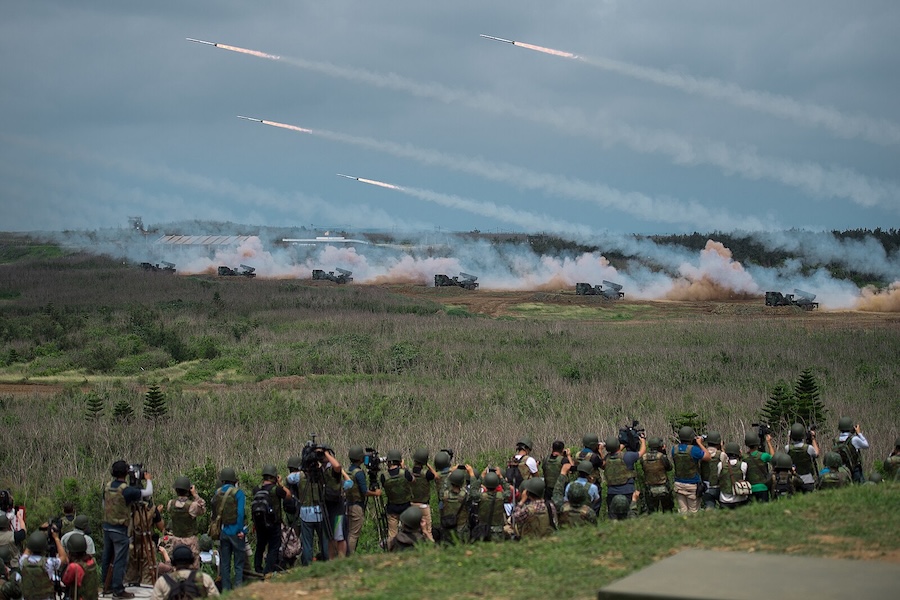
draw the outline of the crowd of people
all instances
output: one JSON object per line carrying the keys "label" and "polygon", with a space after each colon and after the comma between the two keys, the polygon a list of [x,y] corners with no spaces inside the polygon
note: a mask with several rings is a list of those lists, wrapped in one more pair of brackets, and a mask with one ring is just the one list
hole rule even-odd
{"label": "crowd of people", "polygon": [[[0,600],[50,600],[59,596],[88,600],[110,593],[113,598],[134,598],[124,582],[150,584],[155,599],[213,596],[296,563],[307,566],[316,560],[333,560],[356,551],[365,518],[374,518],[382,548],[393,552],[422,543],[458,544],[549,536],[558,528],[595,525],[598,521],[627,519],[659,511],[690,513],[720,508],[727,509],[855,483],[878,483],[879,473],[864,476],[860,451],[870,447],[858,424],[842,417],[830,450],[824,453],[814,432],[797,423],[790,428],[790,441],[776,450],[770,433],[762,428],[746,432],[743,446],[712,431],[699,437],[690,426],[682,427],[670,448],[659,438],[640,434],[608,436],[601,444],[598,434],[584,434],[580,451],[569,451],[563,441],[554,441],[547,456],[538,462],[530,438],[521,438],[504,466],[488,466],[477,473],[470,464],[454,464],[452,451],[442,449],[431,458],[428,449],[415,450],[409,467],[398,450],[390,450],[383,459],[372,448],[350,447],[346,468],[328,446],[309,443],[301,456],[288,458],[285,478],[274,464],[262,466],[260,484],[245,492],[233,467],[221,468],[218,487],[207,503],[186,476],[174,479],[175,497],[165,505],[152,505],[153,483],[150,473],[136,472],[124,460],[114,463],[103,492],[102,553],[98,559],[88,520],[67,503],[60,518],[28,534],[23,515],[7,498],[0,497]],[[882,466],[889,478],[900,481],[900,437]],[[209,511],[209,531],[199,532],[198,519]],[[247,541],[255,535],[255,552]]]}

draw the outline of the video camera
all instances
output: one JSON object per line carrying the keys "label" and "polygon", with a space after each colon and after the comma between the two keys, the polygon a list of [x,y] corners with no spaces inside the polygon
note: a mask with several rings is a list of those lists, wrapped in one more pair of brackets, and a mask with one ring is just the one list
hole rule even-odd
{"label": "video camera", "polygon": [[330,452],[333,456],[334,450],[330,446],[317,444],[315,439],[317,435],[311,434],[311,439],[307,441],[302,450],[301,457],[301,469],[309,474],[313,472],[320,472],[323,461],[325,461],[325,451]]}
{"label": "video camera", "polygon": [[806,442],[808,445],[812,445],[814,436],[817,429],[817,423],[812,423],[807,429],[806,438]]}
{"label": "video camera", "polygon": [[618,436],[619,441],[628,451],[637,452],[640,450],[641,443],[641,439],[645,437],[645,428],[639,428],[639,420],[632,420],[632,425],[620,428]]}
{"label": "video camera", "polygon": [[138,463],[133,464],[129,464],[127,472],[129,486],[134,487],[142,487],[145,476],[145,472],[142,464]]}
{"label": "video camera", "polygon": [[369,471],[378,471],[383,463],[386,463],[386,460],[379,456],[377,449],[371,447],[367,447],[364,452],[363,463]]}
{"label": "video camera", "polygon": [[772,431],[768,424],[762,423],[752,423],[751,426],[757,428],[759,440],[759,446],[762,447],[765,445],[765,440],[766,436],[771,434]]}

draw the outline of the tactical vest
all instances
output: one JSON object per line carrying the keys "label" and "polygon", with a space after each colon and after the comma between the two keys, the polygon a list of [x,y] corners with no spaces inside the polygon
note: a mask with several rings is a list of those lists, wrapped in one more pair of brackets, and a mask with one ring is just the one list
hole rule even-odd
{"label": "tactical vest", "polygon": [[793,483],[794,475],[788,470],[776,470],[774,474],[774,484],[773,491],[776,497],[787,496],[794,494],[794,487]]}
{"label": "tactical vest", "polygon": [[[124,491],[127,484],[114,480],[107,485],[104,491],[104,522],[112,525],[125,526],[131,521],[131,512],[124,498]],[[113,483],[119,483],[118,487],[113,487]]]}
{"label": "tactical vest", "polygon": [[656,451],[650,451],[641,457],[645,484],[648,486],[667,485],[668,481],[665,465],[664,455],[660,452]]}
{"label": "tactical vest", "polygon": [[15,542],[15,533],[11,530],[0,531],[0,547],[8,547],[12,554],[11,564],[16,565],[18,564],[19,556],[20,555],[18,546]]}
{"label": "tactical vest", "polygon": [[572,506],[569,502],[565,502],[560,512],[559,521],[561,526],[576,526],[589,525],[596,522],[594,513],[590,506],[584,504],[577,507]]}
{"label": "tactical vest", "polygon": [[849,484],[850,480],[850,476],[845,472],[838,470],[833,470],[829,468],[821,475],[820,484],[820,489],[830,489],[843,487]]}
{"label": "tactical vest", "polygon": [[342,474],[336,477],[333,469],[329,466],[325,470],[323,475],[324,479],[324,485],[326,496],[323,500],[327,500],[330,502],[337,502],[344,499],[343,480]]}
{"label": "tactical vest", "polygon": [[859,451],[852,443],[853,435],[849,435],[842,443],[840,440],[840,436],[834,439],[834,451],[840,454],[843,464],[852,471],[860,466],[860,455]]}
{"label": "tactical vest", "polygon": [[[586,461],[591,462],[593,457],[596,455],[594,452],[583,449],[576,454],[576,466],[582,461]],[[591,474],[596,484],[597,484],[599,488],[603,480],[603,471],[601,468],[595,467]]]}
{"label": "tactical vest", "polygon": [[61,537],[67,533],[74,531],[74,523],[75,515],[63,515],[60,521],[60,527],[59,536]]}
{"label": "tactical vest", "polygon": [[418,475],[414,475],[414,481],[410,483],[411,498],[411,502],[422,504],[426,504],[430,503],[431,495],[431,483],[427,478],[428,469],[423,466],[422,469]]}
{"label": "tactical vest", "polygon": [[349,475],[353,484],[350,488],[345,491],[347,504],[362,504],[363,498],[361,490],[356,479],[356,474],[362,470],[357,464],[351,464],[348,471],[348,475]]}
{"label": "tactical vest", "polygon": [[711,457],[711,461],[700,463],[701,481],[708,482],[709,488],[718,488],[718,478],[719,480],[718,464],[722,461],[724,454],[720,449],[713,447],[709,447],[708,451]]}
{"label": "tactical vest", "polygon": [[727,456],[721,461],[722,471],[719,477],[718,483],[721,491],[734,495],[734,483],[745,480],[741,466],[741,461],[739,461],[733,466],[730,461]]}
{"label": "tactical vest", "polygon": [[[223,492],[221,487],[217,492],[213,500],[213,504],[216,514],[221,514],[221,520],[222,526],[232,525],[238,523],[236,489],[233,485],[229,490]],[[236,491],[231,492],[232,488]]]}
{"label": "tactical vest", "polygon": [[562,466],[562,457],[561,455],[546,457],[542,464],[542,469],[545,482],[545,490],[551,493],[554,486],[560,475]]}
{"label": "tactical vest", "polygon": [[681,450],[681,444],[675,447],[673,452],[674,474],[677,479],[693,479],[699,476],[699,468],[696,461],[691,457],[691,452],[694,446],[689,444],[685,446],[685,450]]}
{"label": "tactical vest", "polygon": [[465,507],[468,500],[468,495],[463,489],[456,493],[451,490],[444,494],[442,497],[443,504],[441,510],[441,522],[443,523],[446,518],[455,518],[456,522],[456,527],[464,526],[468,521],[468,512]]}
{"label": "tactical vest", "polygon": [[537,506],[529,512],[529,517],[523,522],[516,524],[520,538],[533,537],[545,537],[552,534],[553,528],[551,524],[549,510],[544,503],[543,498],[531,504],[537,504]]}
{"label": "tactical vest", "polygon": [[78,564],[84,570],[84,574],[81,586],[77,588],[77,594],[75,585],[68,587],[69,598],[72,600],[98,600],[100,575],[99,575],[96,562],[92,560],[89,564],[84,561],[74,561],[74,564]]}
{"label": "tactical vest", "polygon": [[34,600],[55,599],[55,593],[54,585],[47,573],[46,569],[47,557],[41,557],[39,561],[34,563],[27,559],[20,567],[21,582],[20,583],[23,599],[28,600]]}
{"label": "tactical vest", "polygon": [[809,445],[804,443],[800,446],[796,446],[792,445],[789,447],[788,454],[791,458],[794,466],[798,475],[815,475],[817,472],[812,458],[808,452]]}
{"label": "tactical vest", "polygon": [[[479,523],[486,524],[493,526],[503,526],[505,522],[505,513],[503,497],[503,492],[487,491],[482,494],[479,502],[478,511],[478,517]],[[491,514],[491,507],[493,501],[493,514]]]}
{"label": "tactical vest", "polygon": [[625,485],[632,479],[631,472],[628,470],[620,453],[607,454],[605,466],[606,480],[609,487]]}
{"label": "tactical vest", "polygon": [[750,453],[745,457],[745,461],[748,465],[747,480],[753,485],[768,484],[769,480],[769,471],[768,464],[761,459],[761,455],[759,451],[755,451]]}
{"label": "tactical vest", "polygon": [[197,530],[196,519],[191,516],[189,511],[194,501],[189,499],[177,498],[169,501],[168,510],[170,514],[170,521],[172,533],[175,537],[184,538],[192,537],[197,535]]}
{"label": "tactical vest", "polygon": [[392,474],[389,470],[386,477],[382,474],[382,485],[386,498],[386,503],[391,504],[402,505],[412,501],[412,495],[410,483],[406,478],[406,469],[397,469],[396,474]]}

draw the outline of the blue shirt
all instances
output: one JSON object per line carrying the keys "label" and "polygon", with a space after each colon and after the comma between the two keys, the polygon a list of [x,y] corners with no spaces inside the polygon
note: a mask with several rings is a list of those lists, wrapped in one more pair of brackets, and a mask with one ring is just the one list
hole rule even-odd
{"label": "blue shirt", "polygon": [[[242,489],[237,489],[235,495],[235,499],[237,503],[237,521],[233,524],[224,524],[222,527],[222,533],[230,536],[234,536],[243,531],[244,525],[246,496]],[[223,494],[231,488],[236,487],[229,483],[223,485],[220,489]]]}
{"label": "blue shirt", "polygon": [[[599,489],[597,485],[589,482],[585,477],[579,477],[572,483],[577,483],[587,488],[589,498],[591,503],[599,501],[600,497]],[[567,500],[568,498],[568,492],[572,482],[566,485],[564,494]]]}
{"label": "blue shirt", "polygon": [[[675,477],[674,481],[679,483],[692,484],[697,484],[701,483],[701,480],[699,472],[699,463],[703,458],[705,454],[702,448],[696,445],[691,445],[690,457],[698,464],[698,473],[695,477],[689,478],[681,478]],[[678,452],[684,452],[690,444],[682,444],[677,445]],[[676,447],[673,447],[671,451],[673,462],[676,454]]]}

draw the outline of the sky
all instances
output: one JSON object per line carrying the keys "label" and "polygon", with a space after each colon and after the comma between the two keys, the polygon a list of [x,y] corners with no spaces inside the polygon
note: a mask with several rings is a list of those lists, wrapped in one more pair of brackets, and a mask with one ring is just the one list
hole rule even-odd
{"label": "sky", "polygon": [[[666,233],[803,228],[817,230],[900,226],[900,44],[900,4],[893,0],[850,3],[834,0],[740,3],[704,1],[656,2],[572,1],[334,2],[217,0],[136,2],[31,0],[5,4],[0,24],[0,230],[23,231],[126,227],[130,216],[141,216],[146,225],[195,219],[326,230],[574,232],[582,240],[598,233]],[[278,59],[189,42],[188,37],[259,51]],[[239,119],[237,114],[304,129],[310,132]],[[337,172],[393,185],[399,189],[338,177]],[[516,45],[483,38],[480,33],[517,41]]]}

